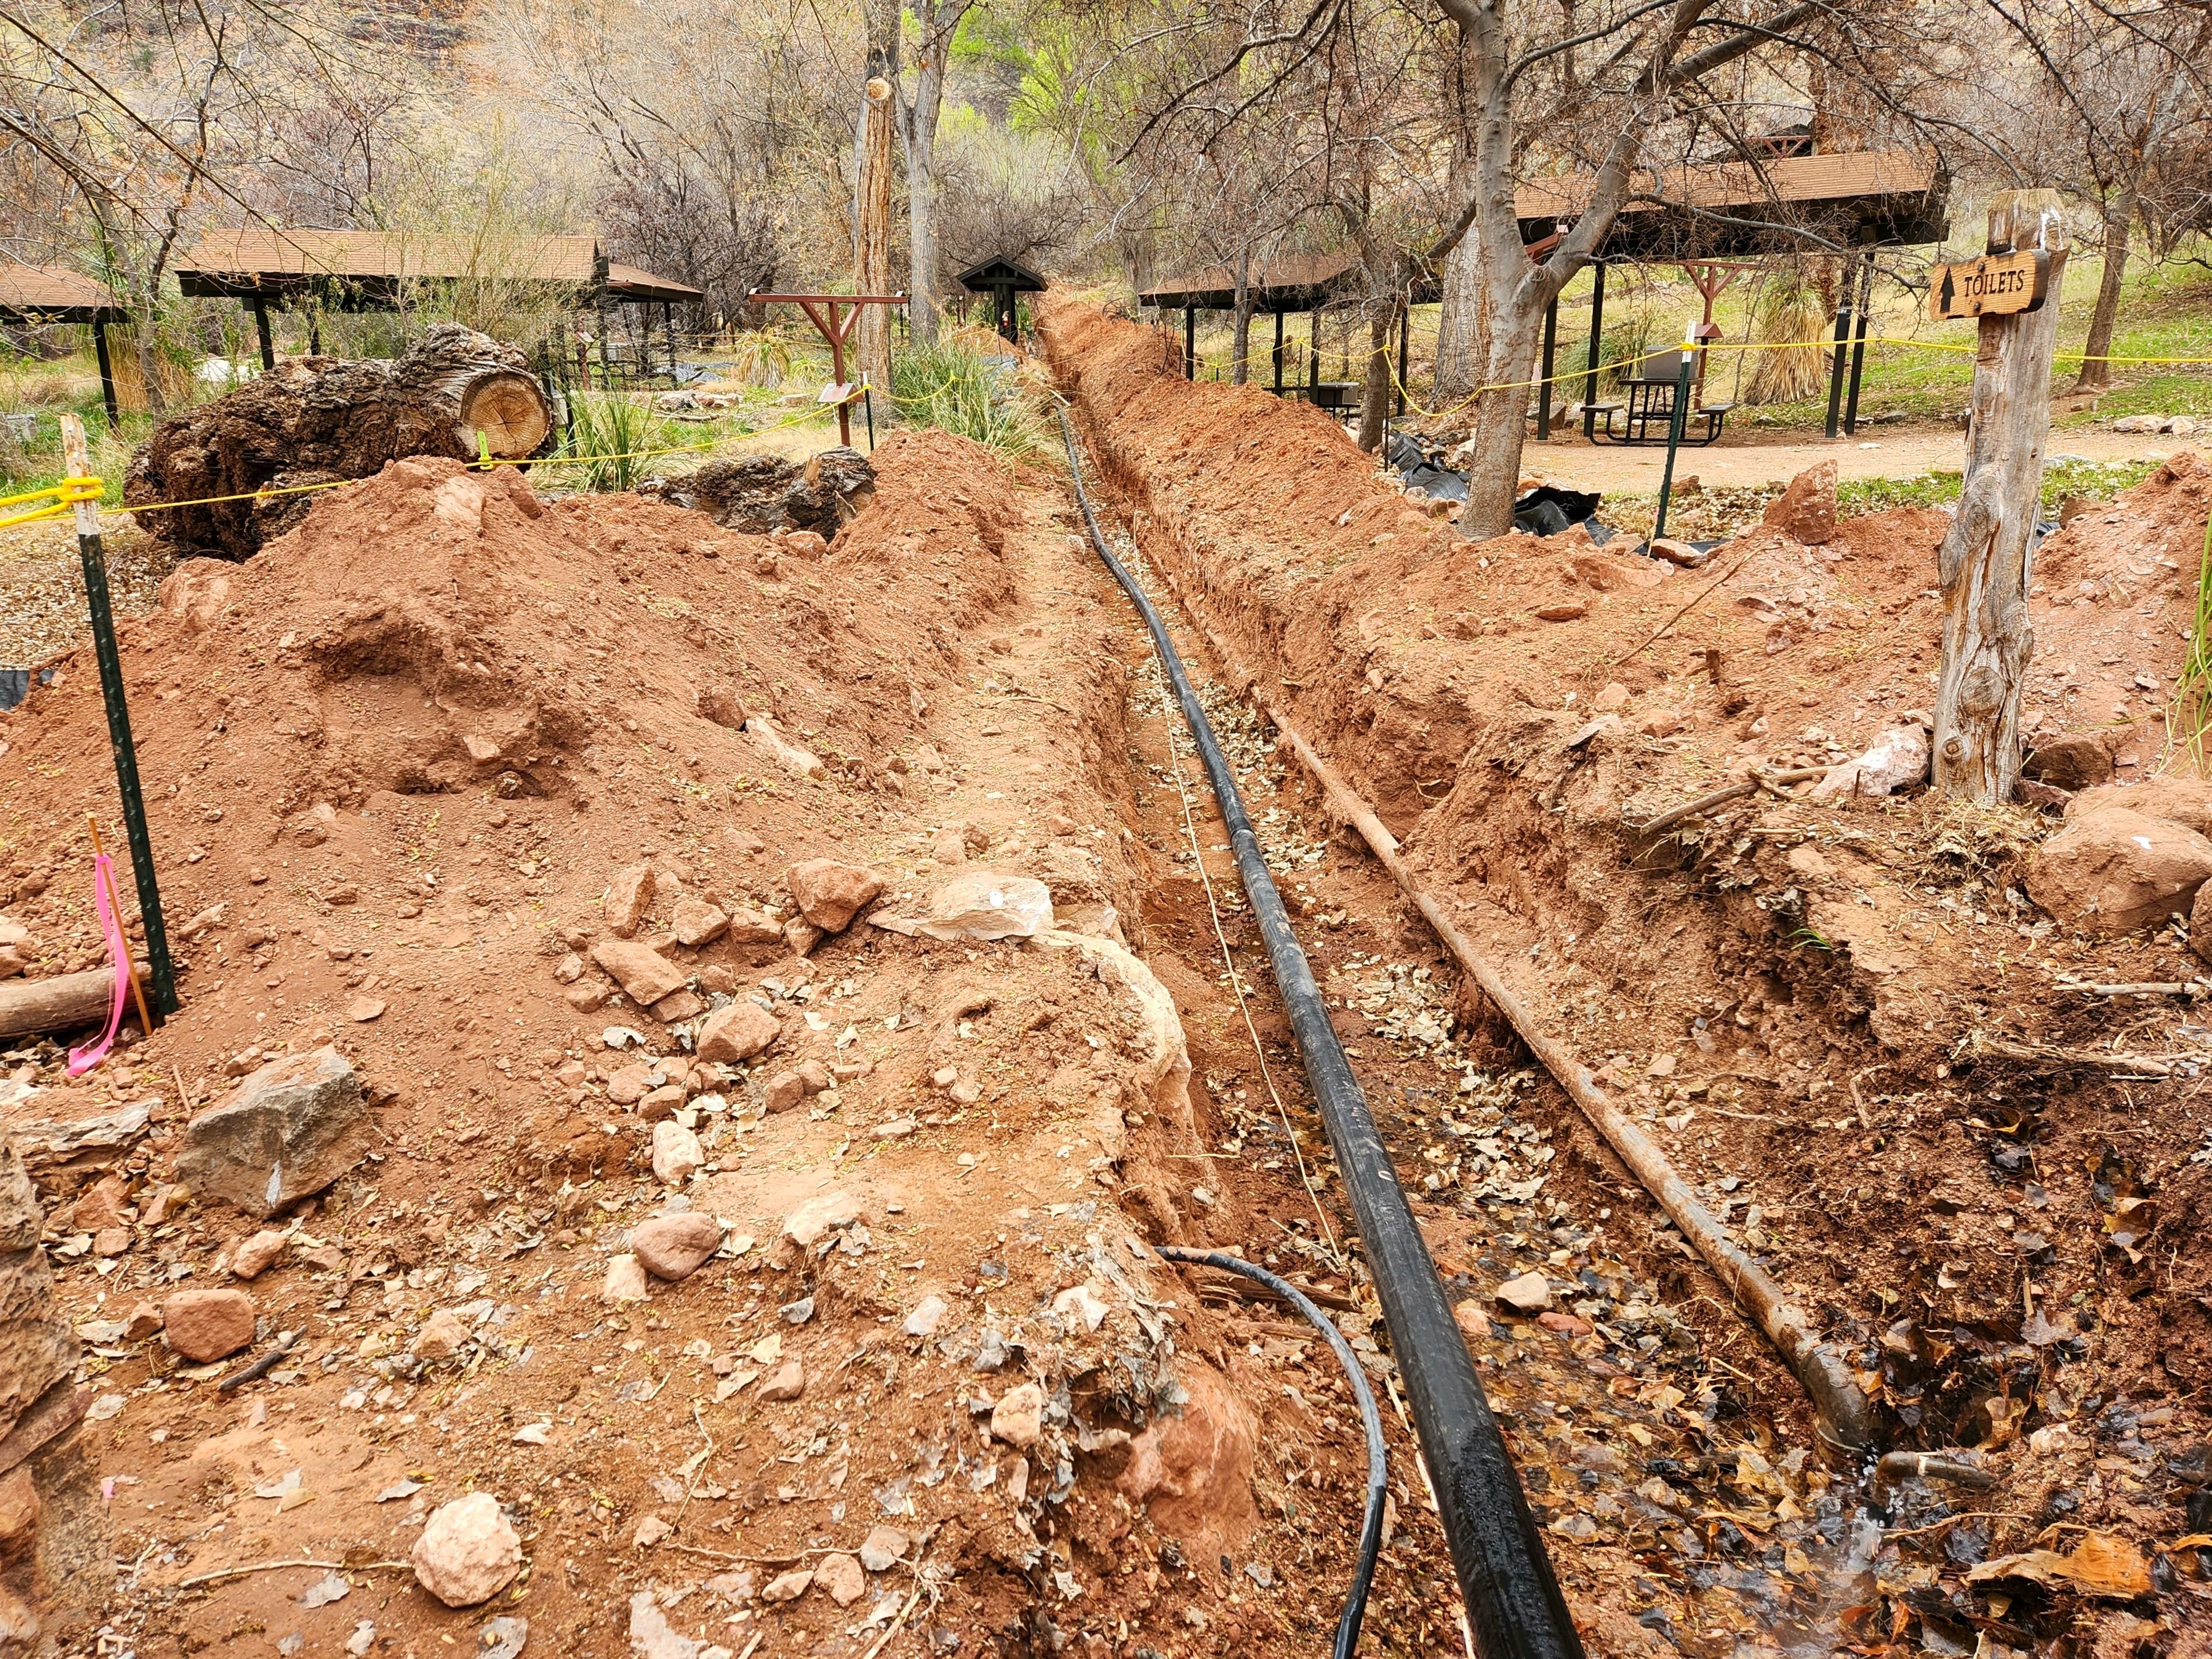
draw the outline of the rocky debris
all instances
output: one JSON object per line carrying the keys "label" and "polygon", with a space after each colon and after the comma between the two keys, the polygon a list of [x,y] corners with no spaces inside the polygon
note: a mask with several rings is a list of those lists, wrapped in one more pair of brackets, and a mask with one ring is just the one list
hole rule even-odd
{"label": "rocky debris", "polygon": [[684,899],[674,908],[670,925],[678,944],[693,949],[711,944],[728,929],[730,918],[719,907],[696,899]]}
{"label": "rocky debris", "polygon": [[601,1300],[611,1304],[618,1304],[646,1301],[648,1296],[645,1269],[635,1255],[624,1253],[610,1257],[601,1291]]}
{"label": "rocky debris", "polygon": [[826,763],[811,750],[785,737],[768,715],[757,714],[749,716],[743,729],[757,741],[771,761],[799,778],[820,778],[827,774]]}
{"label": "rocky debris", "polygon": [[2027,860],[2024,881],[2030,896],[2048,913],[2069,926],[2097,933],[2118,933],[2160,922],[2175,913],[2190,914],[2200,888],[2212,877],[2212,841],[2184,825],[2108,805],[2077,818],[2070,814],[2060,831],[2038,848]]}
{"label": "rocky debris", "polygon": [[161,1314],[165,1339],[169,1347],[181,1357],[194,1363],[211,1363],[235,1353],[250,1345],[255,1335],[257,1309],[252,1295],[235,1289],[194,1289],[173,1293],[163,1302]]}
{"label": "rocky debris", "polygon": [[418,1583],[449,1607],[465,1607],[483,1603],[510,1583],[521,1571],[523,1555],[521,1538],[502,1513],[497,1498],[480,1490],[444,1504],[433,1511],[409,1555]]}
{"label": "rocky debris", "polygon": [[880,909],[870,916],[870,925],[908,936],[921,936],[947,941],[988,942],[1010,938],[1031,938],[1055,926],[1050,892],[1042,882],[1012,870],[988,867],[963,868],[934,885],[917,909],[896,914]]}
{"label": "rocky debris", "polygon": [[919,1303],[903,1322],[902,1329],[909,1336],[924,1339],[934,1336],[949,1309],[949,1304],[940,1297],[930,1295]]}
{"label": "rocky debris", "polygon": [[775,1402],[795,1401],[804,1394],[805,1379],[802,1362],[795,1358],[781,1363],[770,1370],[759,1385],[757,1395],[763,1401]]}
{"label": "rocky debris", "polygon": [[275,1264],[286,1253],[290,1243],[289,1235],[279,1231],[264,1230],[255,1233],[240,1243],[231,1254],[230,1271],[235,1278],[250,1281]]}
{"label": "rocky debris", "polygon": [[1553,1304],[1553,1295],[1548,1282],[1541,1273],[1532,1271],[1505,1281],[1498,1286],[1495,1294],[1499,1302],[1518,1312],[1533,1315],[1550,1309]]}
{"label": "rocky debris", "polygon": [[827,1590],[838,1606],[847,1607],[860,1598],[866,1592],[866,1577],[860,1563],[849,1555],[840,1553],[826,1556],[815,1566],[814,1583]]}
{"label": "rocky debris", "polygon": [[1129,1459],[1115,1482],[1117,1489],[1130,1500],[1144,1505],[1156,1527],[1212,1554],[1242,1545],[1259,1522],[1251,1483],[1257,1431],[1250,1413],[1218,1371],[1201,1362],[1180,1364],[1176,1376],[1182,1397],[1176,1409],[1160,1412],[1129,1446]]}
{"label": "rocky debris", "polygon": [[837,933],[850,924],[855,915],[883,892],[884,879],[868,868],[819,857],[794,864],[787,874],[787,885],[805,921],[828,933]]}
{"label": "rocky debris", "polygon": [[125,1320],[125,1340],[132,1342],[143,1341],[159,1333],[162,1328],[162,1315],[160,1308],[149,1302],[142,1301],[133,1304]]}
{"label": "rocky debris", "polygon": [[691,473],[646,483],[638,493],[709,514],[717,525],[758,535],[781,530],[811,531],[830,538],[874,495],[875,472],[868,459],[849,447],[825,449],[800,464],[774,454],[708,461]]}
{"label": "rocky debris", "polygon": [[655,1177],[668,1185],[681,1185],[705,1165],[705,1154],[696,1133],[670,1118],[653,1125],[652,1165]]}
{"label": "rocky debris", "polygon": [[2112,807],[2119,807],[2148,817],[2180,824],[2202,835],[2212,836],[2212,781],[2170,773],[2128,785],[2111,784],[2086,789],[2067,803],[2063,817],[2071,823]]}
{"label": "rocky debris", "polygon": [[780,943],[782,939],[781,925],[763,912],[752,908],[737,907],[730,912],[726,936],[731,943],[741,945],[770,945]]}
{"label": "rocky debris", "polygon": [[779,1604],[797,1601],[813,1583],[813,1569],[799,1568],[785,1572],[770,1580],[761,1590],[761,1599],[766,1603]]}
{"label": "rocky debris", "polygon": [[2102,737],[2085,732],[2057,738],[2040,744],[2023,760],[2021,775],[2065,791],[2079,792],[2110,782],[2114,770],[2112,749]]}
{"label": "rocky debris", "polygon": [[872,1528],[857,1552],[860,1565],[870,1572],[883,1572],[893,1566],[904,1556],[910,1541],[905,1533],[895,1528],[880,1524]]}
{"label": "rocky debris", "polygon": [[650,946],[630,940],[605,940],[592,946],[592,959],[619,985],[626,995],[641,1007],[650,1007],[687,987],[690,975]]}
{"label": "rocky debris", "polygon": [[1472,1300],[1460,1302],[1454,1309],[1455,1320],[1464,1335],[1471,1340],[1486,1338],[1492,1334],[1492,1328],[1491,1322],[1481,1308]]}
{"label": "rocky debris", "polygon": [[602,904],[603,917],[610,929],[619,938],[626,939],[635,936],[648,914],[656,891],[656,874],[651,865],[641,864],[618,871],[610,884]]}
{"label": "rocky debris", "polygon": [[1838,526],[1838,464],[1832,459],[1822,461],[1794,477],[1782,495],[1767,505],[1761,521],[1802,544],[1821,545],[1834,538]]}
{"label": "rocky debris", "polygon": [[410,1351],[424,1358],[434,1360],[450,1357],[465,1346],[469,1340],[469,1328],[459,1316],[450,1310],[440,1310],[434,1313],[417,1333]]}
{"label": "rocky debris", "polygon": [[994,1406],[990,1419],[991,1437],[1019,1450],[1028,1450],[1042,1438],[1045,1395],[1042,1388],[1035,1382],[1026,1382],[1007,1391]]}
{"label": "rocky debris", "polygon": [[703,1061],[733,1064],[750,1060],[769,1048],[781,1034],[777,1021],[767,1010],[747,1000],[740,1000],[708,1014],[699,1028],[696,1040],[696,1054]]}
{"label": "rocky debris", "polygon": [[842,1190],[832,1190],[808,1199],[786,1215],[780,1237],[802,1250],[810,1249],[830,1232],[848,1227],[860,1217],[859,1200]]}
{"label": "rocky debris", "polygon": [[129,1224],[129,1187],[121,1176],[111,1174],[100,1177],[76,1200],[70,1212],[70,1224],[78,1231],[94,1232]]}
{"label": "rocky debris", "polygon": [[1860,756],[1833,768],[1814,785],[1809,799],[1825,802],[1861,797],[1883,797],[1927,781],[1932,756],[1928,732],[1915,721],[1889,727]]}
{"label": "rocky debris", "polygon": [[721,1224],[712,1216],[695,1211],[650,1218],[631,1231],[630,1251],[646,1271],[665,1281],[681,1280],[696,1271],[720,1247]]}
{"label": "rocky debris", "polygon": [[681,1635],[669,1622],[653,1591],[649,1589],[637,1592],[630,1597],[628,1636],[631,1659],[729,1659],[731,1650]]}
{"label": "rocky debris", "polygon": [[197,1115],[187,1124],[176,1163],[178,1178],[204,1194],[221,1198],[252,1215],[264,1218],[328,1186],[355,1166],[354,1135],[365,1114],[361,1085],[351,1065],[331,1046],[272,1060],[244,1079],[229,1100]]}

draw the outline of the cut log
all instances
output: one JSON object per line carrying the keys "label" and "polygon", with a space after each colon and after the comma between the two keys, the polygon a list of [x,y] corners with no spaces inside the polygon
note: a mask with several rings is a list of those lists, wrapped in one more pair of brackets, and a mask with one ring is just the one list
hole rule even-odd
{"label": "cut log", "polygon": [[437,325],[398,359],[346,362],[319,356],[290,359],[228,395],[165,420],[133,457],[125,484],[125,504],[136,510],[188,501],[198,505],[139,512],[139,526],[183,551],[242,560],[301,520],[319,493],[258,494],[372,476],[391,461],[414,454],[523,462],[550,452],[557,433],[552,403],[520,352],[464,326]]}
{"label": "cut log", "polygon": [[[17,979],[0,982],[0,1038],[65,1031],[106,1024],[116,980],[112,967],[34,980]],[[137,967],[142,979],[151,970],[143,961]],[[136,1018],[128,1009],[125,1018]]]}

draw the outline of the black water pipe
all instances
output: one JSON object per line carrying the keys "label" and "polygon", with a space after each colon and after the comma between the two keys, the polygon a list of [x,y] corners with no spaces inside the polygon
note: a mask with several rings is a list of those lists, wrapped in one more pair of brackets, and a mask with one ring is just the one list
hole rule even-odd
{"label": "black water pipe", "polygon": [[1085,488],[1073,430],[1063,410],[1059,414],[1077,498],[1094,549],[1140,612],[1175,691],[1229,833],[1243,885],[1266,943],[1274,976],[1351,1201],[1481,1659],[1581,1659],[1584,1652],[1492,1411],[1483,1393],[1464,1339],[1365,1097],[1334,1030],[1310,965],[1297,943],[1225,759],[1158,611],[1105,542]]}

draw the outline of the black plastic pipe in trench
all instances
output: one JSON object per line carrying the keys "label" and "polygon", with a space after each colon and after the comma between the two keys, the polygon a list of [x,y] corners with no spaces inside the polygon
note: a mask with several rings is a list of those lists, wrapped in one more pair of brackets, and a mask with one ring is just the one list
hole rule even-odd
{"label": "black plastic pipe in trench", "polygon": [[1441,1515],[1477,1650],[1483,1659],[1580,1659],[1583,1650],[1497,1421],[1480,1385],[1468,1347],[1370,1108],[1329,1018],[1312,971],[1294,935],[1227,763],[1158,611],[1105,542],[1083,483],[1080,459],[1065,411],[1059,411],[1076,495],[1093,547],[1140,613],[1173,687],[1228,830],[1241,880],[1267,945],[1272,969],[1349,1196]]}

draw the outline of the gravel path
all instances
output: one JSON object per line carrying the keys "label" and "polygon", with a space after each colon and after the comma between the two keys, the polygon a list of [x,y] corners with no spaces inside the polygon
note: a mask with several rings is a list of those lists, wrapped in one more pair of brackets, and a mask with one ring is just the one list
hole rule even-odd
{"label": "gravel path", "polygon": [[[23,667],[38,664],[88,637],[88,627],[82,573],[73,534],[65,522],[49,520],[0,530],[0,667]],[[154,607],[159,585],[173,567],[173,556],[162,543],[127,526],[104,534],[112,599],[118,615],[142,613]]]}

